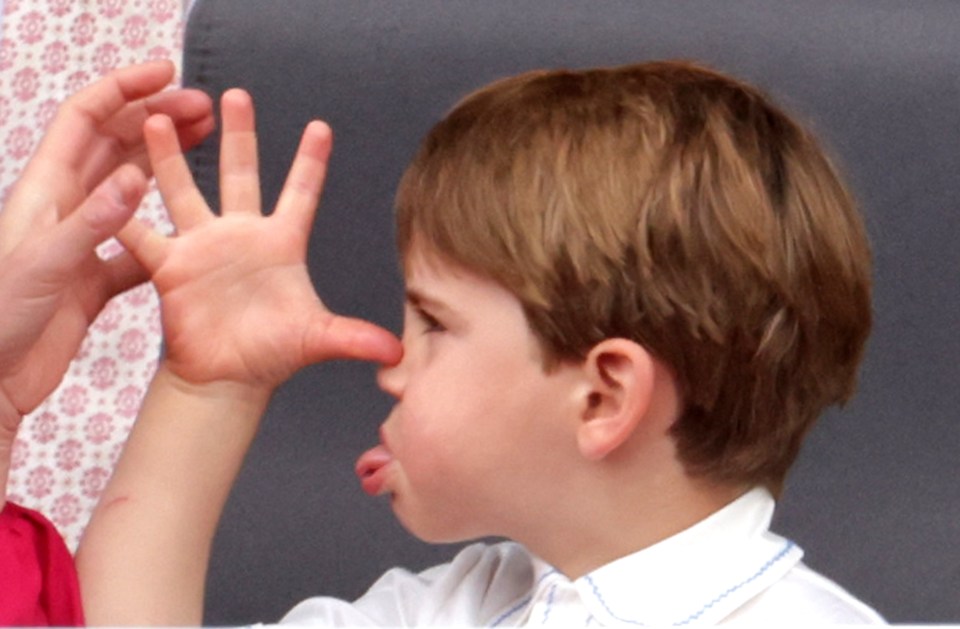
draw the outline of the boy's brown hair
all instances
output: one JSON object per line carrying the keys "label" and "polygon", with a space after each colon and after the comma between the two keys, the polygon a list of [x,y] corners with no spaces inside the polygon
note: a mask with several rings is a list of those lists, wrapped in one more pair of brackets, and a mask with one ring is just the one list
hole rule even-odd
{"label": "boy's brown hair", "polygon": [[777,493],[808,429],[825,407],[849,399],[871,321],[869,246],[855,204],[815,140],[756,89],[714,71],[685,62],[660,62],[585,71],[538,71],[499,81],[468,96],[430,132],[401,182],[397,198],[398,242],[404,259],[414,237],[430,251],[500,283],[517,296],[551,363],[581,359],[603,338],[623,337],[641,344],[673,370],[680,387],[684,410],[672,428],[680,457],[689,473],[722,482],[764,484]]}

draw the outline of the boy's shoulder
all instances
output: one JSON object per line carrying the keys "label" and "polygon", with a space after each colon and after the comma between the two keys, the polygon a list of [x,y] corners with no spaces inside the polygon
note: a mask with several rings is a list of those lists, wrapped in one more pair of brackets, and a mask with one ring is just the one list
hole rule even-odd
{"label": "boy's shoulder", "polygon": [[691,527],[649,547],[605,565],[576,581],[581,599],[593,618],[605,625],[623,624],[656,626],[677,625],[709,625],[731,623],[774,624],[823,623],[884,623],[881,616],[831,581],[802,564],[803,551],[797,544],[770,531],[775,501],[766,489],[756,488]]}
{"label": "boy's shoulder", "polygon": [[732,623],[740,622],[759,623],[769,621],[783,624],[811,626],[832,625],[888,624],[878,612],[833,581],[800,562],[779,581],[759,595],[748,601],[726,620]]}
{"label": "boy's shoulder", "polygon": [[362,597],[353,603],[323,599],[308,601],[287,618],[300,623],[333,616],[371,624],[513,625],[552,620],[580,626],[588,620],[601,625],[642,625],[744,623],[883,624],[882,617],[836,584],[802,564],[802,550],[795,544],[768,531],[774,500],[765,490],[754,490],[691,528],[653,546],[613,562],[572,581],[516,543],[473,544],[460,551],[451,562],[416,573],[397,568],[388,572]]}

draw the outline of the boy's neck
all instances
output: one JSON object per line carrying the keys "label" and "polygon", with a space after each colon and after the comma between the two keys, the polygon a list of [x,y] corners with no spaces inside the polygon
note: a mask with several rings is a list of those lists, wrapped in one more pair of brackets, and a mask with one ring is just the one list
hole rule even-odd
{"label": "boy's neck", "polygon": [[608,485],[597,484],[592,491],[581,494],[589,497],[577,505],[567,504],[559,508],[557,516],[528,539],[520,539],[532,552],[572,580],[576,579],[618,559],[643,550],[688,529],[731,503],[748,491],[750,487],[719,485],[695,480],[681,473],[677,478],[664,475],[645,487],[625,491],[623,482],[614,482]]}

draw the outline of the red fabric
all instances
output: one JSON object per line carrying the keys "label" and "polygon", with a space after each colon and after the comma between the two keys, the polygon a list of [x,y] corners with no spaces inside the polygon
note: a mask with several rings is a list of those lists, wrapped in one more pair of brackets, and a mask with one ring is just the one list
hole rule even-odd
{"label": "red fabric", "polygon": [[73,558],[55,527],[38,512],[7,502],[0,514],[0,626],[80,626],[84,624],[78,581]]}

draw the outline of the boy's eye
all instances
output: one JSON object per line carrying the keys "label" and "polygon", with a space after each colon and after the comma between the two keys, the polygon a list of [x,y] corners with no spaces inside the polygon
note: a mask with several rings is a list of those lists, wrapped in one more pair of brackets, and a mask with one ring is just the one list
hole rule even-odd
{"label": "boy's eye", "polygon": [[417,309],[416,312],[418,317],[423,325],[424,330],[423,331],[427,333],[441,331],[445,329],[443,325],[434,317],[427,312],[421,309]]}

